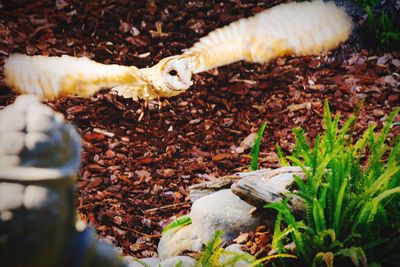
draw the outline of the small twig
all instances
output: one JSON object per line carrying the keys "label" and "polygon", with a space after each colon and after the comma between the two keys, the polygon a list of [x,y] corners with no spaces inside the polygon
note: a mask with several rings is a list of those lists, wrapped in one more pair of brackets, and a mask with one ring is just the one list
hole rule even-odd
{"label": "small twig", "polygon": [[259,82],[252,80],[240,79],[239,77],[241,76],[238,74],[234,76],[228,81],[232,83],[233,82],[239,82],[246,83],[252,85],[256,84]]}
{"label": "small twig", "polygon": [[57,25],[53,24],[45,24],[47,25],[40,26],[35,29],[29,36],[29,39],[31,39],[40,32],[49,28],[53,28]]}
{"label": "small twig", "polygon": [[142,109],[141,111],[138,119],[138,123],[139,122],[143,119],[144,115],[144,111]]}
{"label": "small twig", "polygon": [[159,207],[150,209],[144,211],[144,213],[148,213],[155,212],[161,210],[169,209],[172,208],[186,206],[184,205],[189,205],[190,207],[190,203],[188,202],[181,202],[183,203],[172,204]]}
{"label": "small twig", "polygon": [[287,112],[293,112],[298,111],[304,109],[310,109],[312,107],[312,103],[308,102],[303,102],[305,103],[296,104],[292,104],[284,111]]}
{"label": "small twig", "polygon": [[115,134],[104,130],[103,129],[95,128],[94,127],[93,132],[94,132],[102,134],[108,137],[112,137],[111,138],[115,136]]}
{"label": "small twig", "polygon": [[89,207],[94,204],[96,203],[89,203],[87,204],[83,204],[76,207],[77,210],[83,209]]}
{"label": "small twig", "polygon": [[150,56],[150,52],[145,52],[147,53],[143,53],[136,56],[140,58],[145,58],[149,56]]}
{"label": "small twig", "polygon": [[131,228],[127,227],[128,226],[119,225],[118,226],[114,226],[114,227],[121,228],[125,230],[130,231],[143,236],[149,238],[157,238],[161,237],[161,234],[157,234],[153,235],[146,234]]}

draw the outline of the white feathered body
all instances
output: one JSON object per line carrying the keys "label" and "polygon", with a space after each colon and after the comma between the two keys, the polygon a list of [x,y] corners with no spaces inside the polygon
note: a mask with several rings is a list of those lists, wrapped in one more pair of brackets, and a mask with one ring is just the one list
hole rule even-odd
{"label": "white feathered body", "polygon": [[[323,53],[336,47],[341,43],[347,40],[352,30],[351,20],[344,10],[338,7],[333,3],[318,1],[282,4],[262,12],[253,17],[239,20],[212,32],[204,37],[182,55],[165,58],[151,68],[145,69],[115,65],[104,65],[85,58],[76,58],[68,56],[56,57],[13,55],[8,58],[5,65],[6,83],[20,93],[31,93],[41,95],[47,98],[52,98],[62,95],[88,96],[103,88],[107,87],[116,89],[120,95],[127,97],[149,99],[174,96],[186,90],[191,84],[191,73],[197,73],[242,60],[259,63],[265,63],[277,57],[292,54],[297,56]],[[175,74],[170,71],[175,69]]]}

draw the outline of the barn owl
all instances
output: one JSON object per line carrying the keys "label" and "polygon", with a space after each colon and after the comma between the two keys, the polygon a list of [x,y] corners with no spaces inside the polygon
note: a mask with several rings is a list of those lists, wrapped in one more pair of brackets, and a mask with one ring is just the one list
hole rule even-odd
{"label": "barn owl", "polygon": [[44,98],[51,99],[63,95],[87,97],[104,88],[111,88],[123,97],[128,98],[149,100],[158,98],[175,96],[187,90],[192,84],[192,74],[198,73],[221,66],[243,60],[256,63],[265,63],[277,57],[291,54],[300,56],[323,53],[336,47],[341,43],[347,40],[352,30],[351,20],[344,10],[334,4],[317,0],[312,2],[290,3],[278,5],[249,18],[244,18],[211,32],[181,54],[164,58],[153,67],[140,69],[133,66],[109,65],[98,63],[87,58],[78,58],[64,55],[60,57],[30,56],[19,54],[13,54],[6,61],[4,67],[5,71],[6,83],[17,92],[40,95]]}

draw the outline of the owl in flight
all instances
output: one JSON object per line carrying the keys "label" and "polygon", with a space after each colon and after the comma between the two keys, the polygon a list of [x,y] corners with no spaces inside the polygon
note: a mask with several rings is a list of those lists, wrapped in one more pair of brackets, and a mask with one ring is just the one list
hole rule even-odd
{"label": "owl in flight", "polygon": [[266,10],[252,17],[241,19],[222,28],[216,29],[200,40],[182,54],[164,58],[153,67],[140,69],[133,66],[111,65],[102,64],[83,57],[73,57],[65,55],[60,57],[30,56],[19,54],[13,54],[6,60],[4,68],[6,84],[18,92],[39,95],[46,99],[52,99],[63,95],[87,97],[104,88],[110,88],[125,98],[142,99],[146,101],[163,97],[170,97],[178,95],[188,89],[192,84],[192,74],[199,73],[217,67],[243,60],[258,63],[265,63],[280,56],[291,55],[299,56],[320,54],[336,47],[341,43],[347,40],[352,30],[352,21],[345,11],[331,2],[327,3],[317,0],[310,2],[293,3],[282,4]]}

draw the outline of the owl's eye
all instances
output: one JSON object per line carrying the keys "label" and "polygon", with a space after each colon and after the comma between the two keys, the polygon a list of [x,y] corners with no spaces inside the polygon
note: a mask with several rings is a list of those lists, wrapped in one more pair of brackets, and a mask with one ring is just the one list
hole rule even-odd
{"label": "owl's eye", "polygon": [[175,70],[171,70],[170,72],[169,70],[169,75],[174,76],[178,75],[177,74],[177,71]]}

